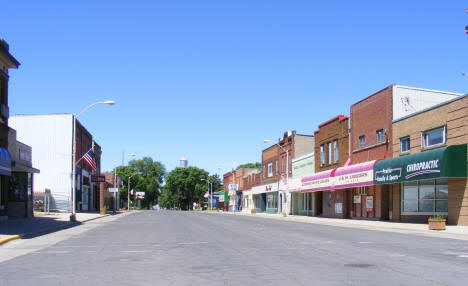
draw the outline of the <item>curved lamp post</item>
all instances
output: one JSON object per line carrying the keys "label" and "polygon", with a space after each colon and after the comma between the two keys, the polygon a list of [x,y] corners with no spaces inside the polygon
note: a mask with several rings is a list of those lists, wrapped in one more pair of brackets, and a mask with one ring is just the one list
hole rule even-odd
{"label": "curved lamp post", "polygon": [[110,100],[106,101],[96,102],[90,105],[85,108],[80,112],[77,115],[73,114],[73,132],[72,141],[73,139],[72,146],[72,212],[70,216],[70,221],[75,221],[76,219],[76,121],[78,117],[94,106],[99,104],[114,105],[115,103],[114,101]]}

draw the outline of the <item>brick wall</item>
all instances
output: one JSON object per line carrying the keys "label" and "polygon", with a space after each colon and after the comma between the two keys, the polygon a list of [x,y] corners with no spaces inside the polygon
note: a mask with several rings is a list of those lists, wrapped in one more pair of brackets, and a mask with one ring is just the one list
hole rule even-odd
{"label": "brick wall", "polygon": [[[348,141],[349,143],[348,130],[348,117],[338,116],[330,120],[325,123],[320,125],[318,130],[315,133],[315,171],[320,172],[331,169],[337,168],[344,165],[344,163],[348,160],[349,152],[349,148]],[[338,151],[339,157],[337,163],[334,163],[334,159],[332,155],[332,161],[330,165],[327,161],[328,155],[328,149],[327,144],[330,143],[332,144],[332,153],[333,155],[333,141],[338,139]],[[324,146],[325,156],[325,164],[321,167],[320,160],[320,147],[322,145]]]}
{"label": "brick wall", "polygon": [[421,138],[421,132],[446,125],[447,127],[447,145],[451,145],[468,144],[468,97],[464,97],[457,100],[427,111],[393,123],[393,157],[400,157],[400,138],[407,136],[410,136],[410,153],[412,154],[417,153],[422,151]]}
{"label": "brick wall", "polygon": [[[391,142],[392,136],[392,85],[352,105],[350,109],[350,117],[351,163],[354,164],[379,159],[385,159],[392,158],[392,146]],[[385,134],[383,143],[377,143],[377,131],[383,129]],[[365,136],[366,146],[361,149],[359,137]]]}
{"label": "brick wall", "polygon": [[[279,152],[278,148],[279,149],[278,145],[275,144],[270,147],[262,151],[262,184],[266,184],[276,182],[278,181],[280,177],[279,172],[279,156],[278,158]],[[274,174],[270,177],[268,177],[268,164],[271,163],[272,165],[272,172]]]}

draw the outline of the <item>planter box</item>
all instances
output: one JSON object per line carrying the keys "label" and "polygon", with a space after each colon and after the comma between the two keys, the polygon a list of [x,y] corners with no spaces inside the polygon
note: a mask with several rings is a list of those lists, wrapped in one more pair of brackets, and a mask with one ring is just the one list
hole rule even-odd
{"label": "planter box", "polygon": [[252,209],[251,212],[251,214],[256,214],[256,210],[254,209]]}
{"label": "planter box", "polygon": [[445,230],[446,228],[446,219],[439,219],[429,218],[428,221],[429,226],[429,230]]}

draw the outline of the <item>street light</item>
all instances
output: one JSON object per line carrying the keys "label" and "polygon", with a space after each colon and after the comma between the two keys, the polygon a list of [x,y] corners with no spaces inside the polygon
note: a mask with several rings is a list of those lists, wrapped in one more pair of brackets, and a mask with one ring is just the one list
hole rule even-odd
{"label": "street light", "polygon": [[127,191],[128,195],[128,212],[130,209],[130,180],[133,176],[137,175],[141,175],[143,173],[141,172],[137,172],[133,174],[134,175],[129,176],[128,181],[128,187]]}
{"label": "street light", "polygon": [[[286,161],[286,180],[285,185],[286,183],[286,187],[287,191],[289,188],[288,184],[289,170],[289,150],[283,147],[278,143],[274,143],[277,145],[284,151],[285,151],[287,156]],[[265,139],[264,138],[263,143],[267,143],[271,142],[271,140]],[[282,200],[280,203],[282,204]]]}
{"label": "street light", "polygon": [[202,177],[201,181],[206,181],[208,185],[209,184],[210,186],[210,212],[212,209],[212,183],[207,179],[203,179]]}
{"label": "street light", "polygon": [[72,153],[72,212],[70,216],[70,221],[75,221],[76,219],[76,164],[76,121],[79,116],[80,116],[92,107],[99,104],[114,105],[116,101],[108,100],[110,101],[106,101],[96,102],[90,105],[85,108],[79,113],[77,115],[73,114],[73,120]]}

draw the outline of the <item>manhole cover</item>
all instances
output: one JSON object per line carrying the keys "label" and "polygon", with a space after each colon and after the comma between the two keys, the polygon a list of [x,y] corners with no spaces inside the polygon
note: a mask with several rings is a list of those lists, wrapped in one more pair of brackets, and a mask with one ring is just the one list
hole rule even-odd
{"label": "manhole cover", "polygon": [[347,264],[343,265],[346,267],[361,268],[366,268],[375,266],[372,264],[360,264],[356,263],[358,264]]}

